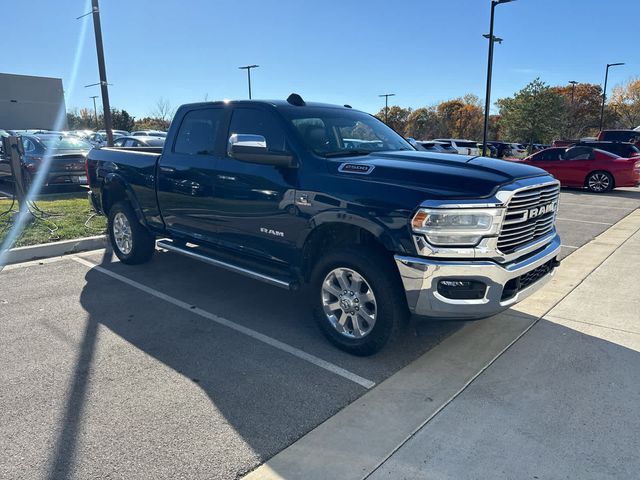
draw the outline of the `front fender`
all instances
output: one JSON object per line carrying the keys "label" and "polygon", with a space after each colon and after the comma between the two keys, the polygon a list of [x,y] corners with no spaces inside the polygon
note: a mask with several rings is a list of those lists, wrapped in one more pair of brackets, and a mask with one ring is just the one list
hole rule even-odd
{"label": "front fender", "polygon": [[398,252],[409,253],[406,247],[406,242],[403,241],[404,237],[410,240],[405,219],[404,221],[390,217],[385,219],[389,223],[385,223],[381,218],[363,216],[356,213],[341,211],[324,211],[317,214],[310,219],[310,228],[307,235],[300,239],[300,243],[299,248],[303,246],[307,239],[309,234],[319,227],[328,224],[342,224],[356,226],[368,232],[382,244],[387,251],[394,252]]}

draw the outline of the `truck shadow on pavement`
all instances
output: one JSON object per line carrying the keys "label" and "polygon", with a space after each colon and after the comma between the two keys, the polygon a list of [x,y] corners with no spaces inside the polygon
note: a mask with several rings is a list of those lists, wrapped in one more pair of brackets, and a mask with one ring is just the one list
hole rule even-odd
{"label": "truck shadow on pavement", "polygon": [[[90,269],[79,301],[88,315],[65,410],[65,415],[54,451],[49,479],[63,479],[75,475],[73,466],[87,403],[99,332],[104,327],[134,347],[134,353],[128,352],[127,359],[137,359],[141,351],[179,374],[206,394],[211,404],[200,412],[189,411],[189,398],[168,420],[174,429],[163,434],[167,441],[198,415],[217,415],[221,418],[202,420],[207,429],[197,428],[185,438],[178,439],[183,445],[206,443],[206,453],[193,460],[200,463],[201,473],[224,472],[219,478],[232,478],[256,467],[366,392],[362,386],[149,295],[116,280],[95,269]],[[462,326],[464,322],[432,322],[409,326],[383,351],[373,357],[357,358],[337,350],[326,342],[311,319],[305,298],[168,253],[158,253],[153,261],[143,267],[130,267],[111,260],[111,252],[106,251],[100,266],[256,330],[378,383],[427,351]],[[109,445],[110,456],[126,458],[132,449],[148,450],[148,468],[152,471],[171,456],[171,449],[158,437],[141,446],[138,436],[122,429],[121,445]],[[126,381],[141,382],[140,390],[169,388],[134,369]],[[165,404],[157,412],[159,424],[167,422]],[[171,399],[149,399],[149,409]],[[118,420],[114,417],[114,428],[118,429]]]}

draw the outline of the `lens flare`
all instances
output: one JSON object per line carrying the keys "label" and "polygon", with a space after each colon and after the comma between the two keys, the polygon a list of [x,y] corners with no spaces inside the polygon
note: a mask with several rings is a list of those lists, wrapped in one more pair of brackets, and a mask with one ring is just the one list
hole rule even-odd
{"label": "lens flare", "polygon": [[[27,205],[34,201],[40,191],[49,171],[52,157],[52,150],[48,148],[36,175],[32,181],[24,202],[20,206],[20,210],[11,229],[0,247],[0,273],[4,267],[9,250],[14,244],[19,237],[26,225],[28,219],[31,214]],[[84,47],[89,20],[89,16],[81,19],[81,24],[75,53],[67,86],[65,90],[65,105],[71,96],[76,85],[77,76]],[[53,130],[60,131],[65,124],[66,110],[63,103],[60,108],[57,114]],[[85,3],[86,11],[91,9],[91,2],[88,0]]]}

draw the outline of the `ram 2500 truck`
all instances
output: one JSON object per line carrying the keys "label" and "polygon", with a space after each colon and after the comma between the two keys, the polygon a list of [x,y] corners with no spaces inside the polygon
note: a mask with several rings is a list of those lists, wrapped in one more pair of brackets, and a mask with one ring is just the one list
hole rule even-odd
{"label": "ram 2500 truck", "polygon": [[437,318],[478,319],[498,313],[534,292],[552,276],[561,247],[555,221],[560,184],[544,171],[534,167],[488,158],[416,151],[407,141],[373,116],[351,108],[306,102],[294,93],[285,101],[231,101],[182,105],[173,119],[164,148],[95,148],[88,153],[87,168],[91,200],[96,210],[108,216],[108,232],[114,251],[123,263],[136,264],[148,261],[158,246],[286,289],[305,288],[319,326],[328,339],[342,349],[361,356],[374,353],[387,342],[397,325],[410,315]]}

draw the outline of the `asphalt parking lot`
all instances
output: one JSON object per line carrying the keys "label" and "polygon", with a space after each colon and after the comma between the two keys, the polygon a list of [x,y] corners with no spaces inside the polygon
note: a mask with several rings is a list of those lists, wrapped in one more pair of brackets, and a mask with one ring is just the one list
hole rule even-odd
{"label": "asphalt parking lot", "polygon": [[[248,472],[461,328],[462,322],[412,322],[386,350],[371,358],[356,358],[336,350],[323,339],[313,323],[304,298],[173,254],[159,251],[151,263],[133,268],[122,264],[102,250],[80,256],[8,267],[2,274],[0,338],[0,409],[1,437],[0,478],[234,478]],[[563,241],[562,256],[567,256],[640,206],[640,189],[622,189],[599,195],[563,188],[557,222]]]}

